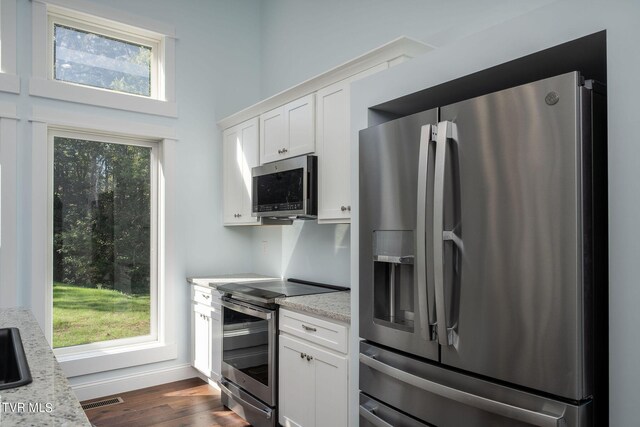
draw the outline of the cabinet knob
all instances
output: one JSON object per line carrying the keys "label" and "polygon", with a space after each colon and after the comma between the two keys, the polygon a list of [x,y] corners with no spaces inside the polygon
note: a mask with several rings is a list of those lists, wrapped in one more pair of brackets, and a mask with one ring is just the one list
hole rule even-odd
{"label": "cabinet knob", "polygon": [[283,148],[282,151],[283,154],[288,152],[289,151],[285,148]]}
{"label": "cabinet knob", "polygon": [[341,208],[340,208],[342,212],[346,211],[347,209],[347,207],[345,206],[341,206]]}
{"label": "cabinet knob", "polygon": [[278,154],[282,154],[282,150],[280,148],[278,151]]}
{"label": "cabinet knob", "polygon": [[313,358],[312,356],[308,355],[306,355],[306,357],[307,361],[311,361]]}
{"label": "cabinet knob", "polygon": [[241,214],[237,214],[237,216],[239,219],[242,215]]}
{"label": "cabinet knob", "polygon": [[300,353],[300,356],[303,360],[306,356],[306,354],[302,353]]}
{"label": "cabinet knob", "polygon": [[202,296],[206,299],[209,299],[210,297],[210,295],[204,295]]}
{"label": "cabinet knob", "polygon": [[351,205],[347,206],[347,209],[350,213],[351,209],[351,206],[349,206]]}

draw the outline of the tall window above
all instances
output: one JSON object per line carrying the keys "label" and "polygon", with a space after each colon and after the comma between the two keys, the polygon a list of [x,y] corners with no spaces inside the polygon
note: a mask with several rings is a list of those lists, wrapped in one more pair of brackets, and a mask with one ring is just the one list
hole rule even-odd
{"label": "tall window above", "polygon": [[79,19],[73,19],[57,14],[49,14],[50,36],[50,69],[53,79],[60,81],[153,98],[158,98],[158,51],[160,40],[133,34],[102,25],[98,26]]}

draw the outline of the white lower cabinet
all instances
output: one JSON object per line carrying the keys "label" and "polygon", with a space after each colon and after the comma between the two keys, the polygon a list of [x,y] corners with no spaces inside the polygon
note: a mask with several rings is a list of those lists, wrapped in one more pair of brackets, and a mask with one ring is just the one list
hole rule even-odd
{"label": "white lower cabinet", "polygon": [[[218,298],[211,289],[193,285],[192,290],[192,366],[203,374],[208,378],[216,380],[219,378],[221,370],[221,343],[222,337],[221,308]],[[209,297],[205,303],[199,301],[204,297]]]}
{"label": "white lower cabinet", "polygon": [[[346,427],[348,423],[348,355],[327,348],[315,342],[312,336],[308,341],[281,331],[279,338],[279,423],[284,426],[315,427]],[[311,317],[280,309],[281,316],[301,316],[307,320]],[[348,329],[346,325],[334,324],[338,328]]]}

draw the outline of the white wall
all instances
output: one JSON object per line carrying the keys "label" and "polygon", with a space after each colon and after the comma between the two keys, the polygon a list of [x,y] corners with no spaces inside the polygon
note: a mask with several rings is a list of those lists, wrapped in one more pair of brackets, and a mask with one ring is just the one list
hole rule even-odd
{"label": "white wall", "polygon": [[539,7],[554,0],[449,0],[445,2],[438,0],[403,0],[399,1],[379,0],[325,0],[321,1],[303,0],[266,0],[261,3],[262,13],[261,51],[263,60],[261,78],[262,97],[265,98],[347,61],[402,35],[413,37],[438,47]]}
{"label": "white wall", "polygon": [[[441,46],[551,2],[553,0],[483,0],[479,1],[455,0],[444,3],[437,0],[407,0],[391,2],[386,0],[327,0],[323,1],[268,0],[261,2],[261,95],[265,98],[330,69],[403,35],[425,41],[434,46]],[[293,277],[351,287],[349,263],[350,239],[345,232],[349,225],[320,225],[307,222],[297,222],[293,227],[282,226],[282,235],[261,229],[254,230],[253,239],[254,251],[258,251],[254,271],[261,272],[273,265],[280,264],[282,277]],[[270,241],[269,246],[282,248],[281,259],[273,252],[266,256],[260,252],[264,241]]]}
{"label": "white wall", "polygon": [[168,207],[168,213],[175,227],[171,236],[170,276],[166,278],[167,286],[174,288],[170,309],[174,311],[178,350],[178,360],[91,375],[72,379],[73,384],[98,381],[160,369],[183,366],[190,361],[189,326],[189,288],[186,283],[185,276],[244,271],[252,269],[250,259],[240,255],[251,249],[251,229],[222,227],[222,169],[221,136],[215,121],[241,108],[259,100],[260,44],[260,9],[256,0],[238,2],[219,0],[192,0],[188,2],[145,0],[91,0],[133,15],[143,16],[176,26],[176,94],[178,109],[178,119],[150,116],[37,98],[28,96],[28,80],[31,68],[31,1],[18,0],[17,41],[17,71],[22,80],[20,95],[0,94],[0,102],[17,104],[19,118],[17,159],[12,159],[18,164],[18,239],[19,243],[18,298],[14,305],[28,306],[31,300],[30,239],[31,141],[29,120],[33,106],[46,106],[71,113],[103,115],[112,118],[173,127],[178,138],[175,157],[174,205]]}
{"label": "white wall", "polygon": [[[637,165],[640,154],[637,132],[637,113],[636,100],[640,98],[640,89],[637,84],[637,77],[640,73],[640,57],[638,53],[640,3],[632,1],[592,1],[567,0],[560,1],[453,42],[387,72],[356,83],[352,89],[352,153],[357,152],[357,131],[367,126],[367,107],[454,79],[603,29],[607,30],[608,94],[609,184],[610,300],[610,421],[612,426],[637,426],[640,415],[637,393],[640,376],[638,357],[640,350],[640,334],[637,327],[640,323],[640,288],[637,281],[640,276],[640,230],[637,226],[637,219],[640,215],[640,170]],[[357,288],[358,272],[355,255],[352,260],[352,311],[357,310]],[[357,253],[357,221],[352,227],[352,254]],[[357,169],[356,164],[352,173],[352,192],[356,195]],[[357,331],[357,318],[352,317],[352,330]],[[356,378],[351,390],[354,397],[357,389]],[[351,343],[356,346],[357,338],[354,332]],[[357,359],[352,366],[357,366]]]}

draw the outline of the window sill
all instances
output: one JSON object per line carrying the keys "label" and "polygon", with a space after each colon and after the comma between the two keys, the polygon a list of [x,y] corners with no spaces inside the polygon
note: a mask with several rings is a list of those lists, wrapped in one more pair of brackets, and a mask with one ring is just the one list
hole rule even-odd
{"label": "window sill", "polygon": [[169,117],[177,118],[177,106],[175,102],[164,101],[146,98],[94,88],[75,85],[53,80],[32,77],[29,81],[29,94],[34,96],[79,103],[122,110]]}
{"label": "window sill", "polygon": [[95,350],[79,353],[63,355],[56,354],[56,357],[67,377],[73,377],[95,373],[176,359],[177,357],[177,348],[175,344],[160,343],[156,342],[116,347]]}
{"label": "window sill", "polygon": [[0,91],[5,92],[17,94],[21,93],[20,92],[20,77],[14,74],[6,73],[0,73]]}

